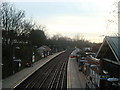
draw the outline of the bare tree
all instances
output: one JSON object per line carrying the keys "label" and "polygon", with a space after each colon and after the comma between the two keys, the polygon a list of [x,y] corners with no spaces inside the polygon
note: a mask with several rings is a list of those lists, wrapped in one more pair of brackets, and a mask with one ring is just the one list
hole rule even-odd
{"label": "bare tree", "polygon": [[24,20],[22,23],[20,33],[21,34],[25,33],[26,34],[30,33],[31,29],[32,31],[35,26],[35,24],[31,19],[29,20]]}
{"label": "bare tree", "polygon": [[36,25],[35,28],[37,30],[42,30],[40,31],[46,32],[47,30],[46,26],[44,25]]}
{"label": "bare tree", "polygon": [[54,40],[57,40],[61,37],[63,37],[59,34],[57,34],[53,35],[54,36],[50,39]]}
{"label": "bare tree", "polygon": [[11,3],[3,2],[0,7],[1,8],[0,11],[1,16],[0,14],[1,18],[1,23],[2,29],[7,30],[5,31],[13,30],[17,30],[18,33],[21,28],[21,25],[22,21],[25,16],[25,15],[24,11],[20,10],[16,10],[13,6],[14,5],[9,4]]}
{"label": "bare tree", "polygon": [[77,33],[74,37],[75,41],[81,40],[85,40],[84,37],[85,36],[81,33]]}
{"label": "bare tree", "polygon": [[[114,2],[113,6],[111,7],[113,7],[111,11],[109,12],[110,14],[109,13],[110,17],[107,22],[106,29],[107,29],[107,33],[111,36],[120,36],[119,25],[120,27],[119,23],[120,19],[119,21],[120,17],[120,11],[119,13],[120,9],[119,11],[120,7],[120,6],[119,2]],[[115,30],[119,30],[117,32],[115,31],[116,32],[111,32],[112,29]],[[110,28],[112,27],[116,27],[117,28]]]}

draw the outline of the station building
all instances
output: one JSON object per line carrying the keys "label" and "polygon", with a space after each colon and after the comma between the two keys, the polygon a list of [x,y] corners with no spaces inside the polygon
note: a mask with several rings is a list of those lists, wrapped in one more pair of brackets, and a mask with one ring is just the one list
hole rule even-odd
{"label": "station building", "polygon": [[112,90],[116,89],[114,90],[119,90],[120,88],[120,37],[112,37],[106,36],[104,39],[104,40],[96,55],[96,57],[89,56],[85,57],[85,60],[81,60],[82,63],[84,63],[82,67],[82,70],[81,70],[86,76],[87,82],[86,86],[89,88],[100,89],[108,90],[108,89]]}
{"label": "station building", "polygon": [[109,88],[111,90],[115,89],[118,90],[120,89],[120,37],[112,37],[106,36],[104,39],[104,40],[96,56],[96,58],[99,58],[100,60],[100,88],[103,88],[107,90]]}

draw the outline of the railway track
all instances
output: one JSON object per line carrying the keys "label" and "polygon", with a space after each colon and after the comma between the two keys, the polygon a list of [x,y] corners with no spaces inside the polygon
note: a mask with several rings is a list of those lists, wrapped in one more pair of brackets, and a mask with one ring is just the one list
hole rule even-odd
{"label": "railway track", "polygon": [[50,61],[48,62],[40,68],[34,73],[31,75],[21,83],[12,90],[16,90],[20,89],[25,90],[30,89],[28,90],[35,89],[43,89],[43,88],[51,90],[52,89],[67,89],[67,68],[68,58],[71,52],[72,51],[67,51],[63,53],[54,58]]}

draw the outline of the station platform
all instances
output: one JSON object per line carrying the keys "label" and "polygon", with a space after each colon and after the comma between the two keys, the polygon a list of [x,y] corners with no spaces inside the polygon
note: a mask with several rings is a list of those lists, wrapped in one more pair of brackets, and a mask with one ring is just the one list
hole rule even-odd
{"label": "station platform", "polygon": [[[78,65],[78,64],[75,58],[71,58],[69,57],[68,65],[67,70],[67,88],[70,89],[76,89],[77,88],[85,90],[86,85],[86,81],[87,81],[85,76],[80,70],[79,72]],[[74,50],[71,54],[71,55],[75,55],[76,54],[78,50]]]}
{"label": "station platform", "polygon": [[6,89],[10,88],[13,88],[17,86],[17,85],[23,81],[33,73],[41,67],[46,63],[50,61],[51,59],[64,52],[64,51],[60,52],[59,52],[52,55],[48,56],[47,57],[42,59],[38,61],[33,64],[33,67],[26,68],[18,72],[11,76],[9,76],[9,77],[2,80],[2,88],[4,89],[8,88]]}

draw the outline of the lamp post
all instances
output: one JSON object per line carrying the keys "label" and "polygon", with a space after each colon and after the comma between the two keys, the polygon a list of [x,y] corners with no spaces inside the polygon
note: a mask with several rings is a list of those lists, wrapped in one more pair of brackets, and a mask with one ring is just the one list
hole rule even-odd
{"label": "lamp post", "polygon": [[21,63],[21,59],[15,59],[14,62],[18,62],[19,64],[18,63],[19,69],[20,72]]}
{"label": "lamp post", "polygon": [[16,46],[15,49],[13,45],[13,74],[15,73],[15,69],[14,71],[15,65],[14,66],[15,63],[14,62],[18,62],[19,64],[18,65],[19,69],[18,70],[20,71],[21,64],[21,60],[20,59],[16,59],[15,50],[16,49],[20,50],[20,47]]}
{"label": "lamp post", "polygon": [[35,61],[35,55],[33,51],[32,58],[32,63],[36,62]]}
{"label": "lamp post", "polygon": [[15,73],[14,68],[14,64],[15,56],[13,56],[13,75]]}
{"label": "lamp post", "polygon": [[119,85],[119,81],[120,79],[118,78],[111,77],[113,78],[108,78],[107,81],[111,83],[110,88],[111,86],[111,90],[116,89],[118,90],[120,86]]}

